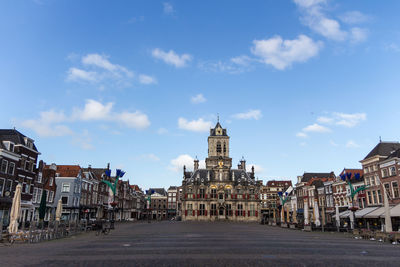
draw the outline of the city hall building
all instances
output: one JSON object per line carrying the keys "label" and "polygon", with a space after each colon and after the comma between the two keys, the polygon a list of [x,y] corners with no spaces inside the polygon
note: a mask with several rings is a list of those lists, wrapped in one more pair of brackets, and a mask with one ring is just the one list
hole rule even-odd
{"label": "city hall building", "polygon": [[207,221],[223,220],[236,221],[259,221],[260,209],[259,191],[263,181],[255,181],[254,167],[252,167],[250,172],[246,172],[246,161],[242,158],[236,170],[232,168],[232,158],[229,157],[229,137],[227,134],[227,130],[222,128],[219,121],[214,128],[210,130],[210,134],[208,138],[208,156],[205,161],[206,165],[205,169],[199,169],[199,160],[195,158],[193,172],[187,171],[184,165],[182,188],[182,220]]}

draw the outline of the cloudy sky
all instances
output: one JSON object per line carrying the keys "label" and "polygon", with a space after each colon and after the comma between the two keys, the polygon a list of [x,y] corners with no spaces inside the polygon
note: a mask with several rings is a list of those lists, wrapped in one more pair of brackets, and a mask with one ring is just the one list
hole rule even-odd
{"label": "cloudy sky", "polygon": [[49,163],[104,167],[109,161],[113,168],[122,168],[127,172],[126,177],[143,188],[179,185],[182,179],[182,164],[188,164],[191,169],[194,156],[203,159],[207,156],[207,138],[210,127],[215,125],[218,113],[231,138],[231,155],[235,166],[243,155],[249,164],[255,164],[258,179],[295,179],[304,172],[340,172],[343,167],[353,168],[360,167],[359,162],[379,140],[399,140],[400,133],[398,101],[400,94],[400,40],[399,1],[385,1],[384,5],[378,1],[291,0],[285,1],[182,1],[87,1],[26,0],[26,1],[0,1],[0,23],[1,47],[0,52],[1,128],[15,128],[34,139],[41,153],[40,158]]}

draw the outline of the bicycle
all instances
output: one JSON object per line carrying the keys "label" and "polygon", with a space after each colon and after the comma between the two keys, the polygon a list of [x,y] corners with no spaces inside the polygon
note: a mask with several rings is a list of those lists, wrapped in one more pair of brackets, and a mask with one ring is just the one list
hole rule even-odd
{"label": "bicycle", "polygon": [[96,236],[99,236],[100,234],[107,235],[111,232],[110,231],[111,227],[110,227],[109,223],[102,223],[100,227],[99,226],[96,232]]}

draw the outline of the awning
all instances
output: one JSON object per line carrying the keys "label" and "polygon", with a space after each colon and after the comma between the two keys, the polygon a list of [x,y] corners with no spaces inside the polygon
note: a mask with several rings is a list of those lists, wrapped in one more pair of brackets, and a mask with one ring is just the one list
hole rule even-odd
{"label": "awning", "polygon": [[377,209],[379,208],[377,207],[366,207],[368,208],[361,209],[356,211],[355,214],[355,218],[364,218],[362,217]]}
{"label": "awning", "polygon": [[[399,204],[395,206],[390,209],[390,216],[393,217],[400,217],[400,204]],[[383,214],[379,216],[382,218],[386,217],[385,216],[385,213],[384,212]]]}
{"label": "awning", "polygon": [[348,218],[350,215],[351,211],[349,210],[345,210],[347,211],[344,211],[340,213],[339,212],[339,217],[342,218]]}
{"label": "awning", "polygon": [[378,208],[373,211],[369,213],[362,217],[365,218],[379,218],[380,216],[380,215],[384,214],[384,207],[380,207]]}

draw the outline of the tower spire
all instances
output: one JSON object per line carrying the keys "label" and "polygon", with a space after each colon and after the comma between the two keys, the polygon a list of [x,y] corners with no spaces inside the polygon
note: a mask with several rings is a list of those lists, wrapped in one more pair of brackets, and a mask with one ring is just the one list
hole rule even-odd
{"label": "tower spire", "polygon": [[219,113],[217,113],[217,121],[219,124]]}

